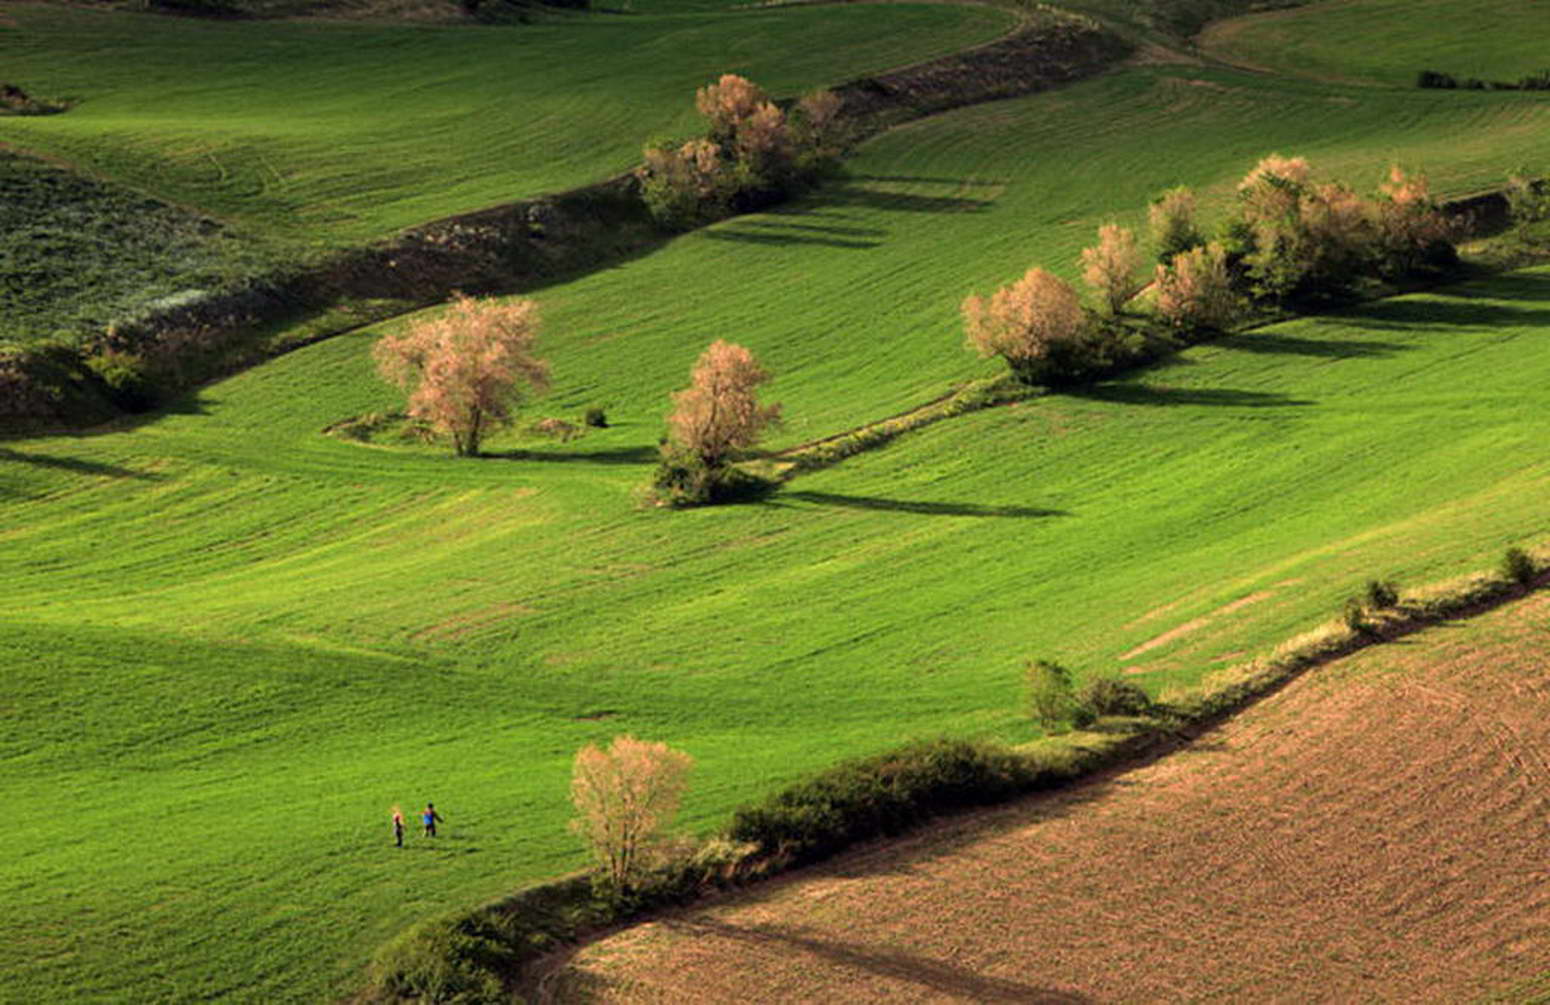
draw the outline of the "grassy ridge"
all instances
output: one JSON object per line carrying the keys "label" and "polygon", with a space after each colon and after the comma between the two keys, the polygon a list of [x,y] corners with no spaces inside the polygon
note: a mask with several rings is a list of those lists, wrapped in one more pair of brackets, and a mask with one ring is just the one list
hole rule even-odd
{"label": "grassy ridge", "polygon": [[1414,86],[1418,70],[1435,69],[1463,78],[1513,82],[1546,68],[1544,6],[1534,0],[1478,0],[1466,4],[1447,0],[1350,0],[1336,4],[1320,4],[1264,16],[1251,16],[1210,26],[1200,39],[1204,48],[1215,55],[1282,73],[1402,87]]}
{"label": "grassy ridge", "polygon": [[597,180],[635,165],[644,141],[695,131],[692,92],[721,72],[741,72],[780,96],[957,50],[1005,32],[1012,19],[994,9],[934,5],[844,6],[712,15],[580,16],[515,28],[367,25],[321,22],[216,22],[34,5],[9,6],[14,28],[0,24],[0,57],[8,74],[33,92],[71,96],[81,103],[66,115],[7,122],[8,142],[73,161],[87,170],[183,202],[265,234],[333,246],[374,238],[408,225]]}

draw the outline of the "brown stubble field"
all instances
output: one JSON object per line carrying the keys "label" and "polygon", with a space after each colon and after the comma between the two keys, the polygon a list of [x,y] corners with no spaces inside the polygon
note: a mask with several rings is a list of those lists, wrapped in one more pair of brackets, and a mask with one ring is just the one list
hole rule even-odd
{"label": "brown stubble field", "polygon": [[937,824],[902,841],[878,844],[699,909],[673,914],[586,947],[543,984],[549,1000],[704,1001],[1467,1001],[1550,976],[1550,595],[1539,594],[1471,621],[1449,624],[1318,669],[1172,755],[1059,794]]}

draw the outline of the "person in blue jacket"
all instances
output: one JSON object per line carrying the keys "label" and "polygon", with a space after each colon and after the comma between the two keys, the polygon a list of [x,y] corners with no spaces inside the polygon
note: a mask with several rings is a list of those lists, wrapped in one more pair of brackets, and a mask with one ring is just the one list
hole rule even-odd
{"label": "person in blue jacket", "polygon": [[433,803],[427,802],[422,814],[425,836],[436,837],[436,826],[438,822],[443,822],[443,818],[436,812]]}

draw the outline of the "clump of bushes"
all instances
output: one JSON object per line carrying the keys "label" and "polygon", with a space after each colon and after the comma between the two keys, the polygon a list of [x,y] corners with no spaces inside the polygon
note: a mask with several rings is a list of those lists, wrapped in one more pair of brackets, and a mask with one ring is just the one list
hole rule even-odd
{"label": "clump of bushes", "polygon": [[1521,548],[1511,547],[1504,553],[1501,564],[1501,571],[1505,578],[1520,586],[1527,587],[1532,584],[1537,574],[1535,561]]}
{"label": "clump of bushes", "polygon": [[1431,69],[1423,69],[1417,73],[1416,87],[1431,89],[1457,89],[1461,87],[1471,90],[1520,90],[1533,91],[1550,90],[1550,68],[1526,75],[1515,82],[1499,81],[1485,81],[1478,78],[1465,78],[1462,83],[1452,74]]}
{"label": "clump of bushes", "polygon": [[1024,680],[1028,709],[1033,720],[1047,732],[1068,726],[1082,729],[1094,720],[1094,712],[1077,698],[1071,672],[1064,666],[1052,661],[1040,659],[1029,662],[1025,667]]}
{"label": "clump of bushes", "polygon": [[1527,236],[1528,229],[1534,224],[1550,219],[1550,186],[1545,180],[1535,178],[1525,167],[1509,175],[1504,191],[1508,205],[1509,220],[1517,227],[1520,237]]}
{"label": "clump of bushes", "polygon": [[945,812],[995,803],[1029,787],[1038,777],[1028,762],[1011,751],[961,740],[944,739],[911,744],[887,754],[842,763],[771,797],[765,803],[737,811],[728,834],[732,839],[754,844],[761,853],[795,863],[817,860],[860,841],[898,833],[922,821]]}
{"label": "clump of bushes", "polygon": [[1376,610],[1383,610],[1393,608],[1398,602],[1398,589],[1392,581],[1373,579],[1368,582],[1365,589],[1366,601],[1368,606]]}
{"label": "clump of bushes", "polygon": [[1097,300],[1087,307],[1071,284],[1037,265],[987,298],[972,294],[960,304],[968,346],[983,357],[1001,357],[1017,380],[1028,385],[1054,386],[1090,381],[1156,358],[1204,335],[1228,329],[1250,313],[1333,300],[1353,294],[1363,283],[1389,282],[1456,266],[1453,224],[1443,215],[1424,177],[1393,167],[1372,197],[1363,197],[1342,183],[1318,180],[1306,159],[1272,155],[1262,159],[1238,185],[1237,202],[1216,240],[1207,240],[1195,220],[1195,195],[1183,186],[1161,194],[1150,206],[1147,220],[1158,258],[1151,277],[1149,317],[1130,306],[1147,286],[1137,278],[1142,259],[1134,233],[1114,223],[1100,227],[1096,244],[1081,253],[1082,276]]}
{"label": "clump of bushes", "polygon": [[1116,673],[1105,673],[1091,679],[1077,691],[1077,701],[1095,716],[1144,716],[1152,710],[1152,701],[1144,689]]}
{"label": "clump of bushes", "polygon": [[739,75],[727,74],[697,92],[696,107],[707,123],[707,135],[680,144],[650,147],[644,151],[644,163],[636,172],[644,202],[659,225],[668,230],[685,230],[736,211],[745,211],[774,203],[813,183],[836,165],[841,147],[838,132],[840,99],[831,91],[818,91],[803,97],[788,113],[768,98],[761,88]]}

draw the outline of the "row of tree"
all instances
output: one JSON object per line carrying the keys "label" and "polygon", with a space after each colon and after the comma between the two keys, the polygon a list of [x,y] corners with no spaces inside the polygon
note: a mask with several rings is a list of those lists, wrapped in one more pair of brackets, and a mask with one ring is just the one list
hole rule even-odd
{"label": "row of tree", "polygon": [[[1097,244],[1082,251],[1083,280],[1094,291],[1097,307],[1086,307],[1071,284],[1038,266],[987,299],[971,294],[961,305],[968,345],[984,357],[1001,357],[1018,379],[1030,384],[1052,384],[1085,379],[1145,356],[1159,340],[1226,328],[1255,308],[1302,307],[1351,295],[1364,283],[1396,280],[1456,263],[1452,225],[1432,196],[1425,178],[1394,167],[1373,196],[1364,198],[1343,183],[1317,180],[1307,160],[1273,155],[1260,161],[1239,184],[1235,206],[1214,239],[1207,239],[1196,220],[1196,196],[1186,187],[1166,192],[1151,204],[1148,221],[1158,258],[1147,279],[1135,233],[1114,223],[1100,227]],[[1159,325],[1137,324],[1125,311],[1144,292],[1150,293],[1146,311]]]}
{"label": "row of tree", "polygon": [[[539,321],[537,304],[531,300],[477,299],[458,293],[446,311],[411,325],[402,334],[383,337],[374,350],[380,375],[408,391],[407,415],[450,439],[457,456],[477,456],[486,435],[511,423],[522,400],[548,390],[551,366],[536,354]],[[655,487],[662,502],[679,505],[709,502],[730,483],[733,453],[754,445],[765,428],[780,421],[780,405],[761,405],[757,391],[770,377],[748,348],[718,339],[699,356],[690,373],[690,386],[673,394]]]}

